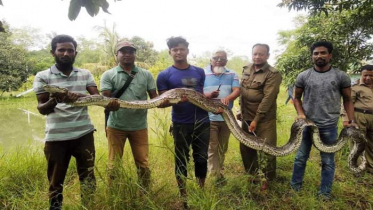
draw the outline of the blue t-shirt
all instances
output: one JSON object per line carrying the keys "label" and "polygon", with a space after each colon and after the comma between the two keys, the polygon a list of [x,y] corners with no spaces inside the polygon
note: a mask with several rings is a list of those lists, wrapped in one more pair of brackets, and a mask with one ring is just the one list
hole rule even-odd
{"label": "blue t-shirt", "polygon": [[[227,69],[226,68],[224,74],[216,75],[214,74],[211,69],[211,65],[208,65],[205,69],[205,73],[206,77],[204,85],[204,92],[207,93],[217,90],[219,87],[219,85],[221,85],[219,91],[219,96],[214,99],[219,100],[226,97],[232,93],[232,88],[236,88],[235,87],[239,88],[239,81],[238,76],[235,71]],[[217,115],[210,112],[209,113],[209,117],[211,121],[224,121],[221,115],[219,114]],[[235,101],[230,101],[229,108],[230,110],[233,106],[233,102]]]}
{"label": "blue t-shirt", "polygon": [[[157,85],[158,91],[170,90],[176,88],[187,88],[192,89],[203,94],[203,89],[205,78],[204,69],[190,65],[187,69],[179,69],[173,66],[166,69],[159,73],[157,80]],[[180,104],[173,105],[172,110],[172,121],[176,123],[188,123],[209,122],[208,113],[204,110],[200,108],[189,102],[179,103]]]}

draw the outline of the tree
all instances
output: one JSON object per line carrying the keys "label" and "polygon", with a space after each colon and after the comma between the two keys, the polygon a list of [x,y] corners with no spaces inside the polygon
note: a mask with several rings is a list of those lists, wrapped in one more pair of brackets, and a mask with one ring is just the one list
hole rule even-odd
{"label": "tree", "polygon": [[334,15],[338,12],[355,11],[350,18],[353,22],[357,21],[361,21],[367,23],[373,22],[373,0],[282,0],[282,2],[277,6],[282,7],[286,7],[290,10],[297,10],[295,11],[304,10],[308,10],[309,14],[313,16],[318,15],[325,14],[326,16],[330,15]]}
{"label": "tree", "polygon": [[155,79],[161,71],[167,68],[173,64],[173,61],[170,55],[168,50],[164,50],[160,52],[159,52],[157,56],[156,62],[148,69],[152,74]]}
{"label": "tree", "polygon": [[126,40],[133,43],[137,49],[136,52],[136,65],[143,68],[148,69],[150,66],[154,65],[157,60],[157,56],[158,52],[153,49],[154,46],[152,42],[146,41],[142,38],[138,36],[133,36],[132,38],[128,39],[126,38],[120,41]]}
{"label": "tree", "polygon": [[334,12],[338,11],[339,12],[352,10],[356,9],[361,12],[367,12],[372,11],[372,6],[373,0],[283,0],[278,6],[282,7],[286,7],[290,10],[309,10],[313,14],[324,12],[326,15],[330,12]]}
{"label": "tree", "polygon": [[49,44],[45,35],[41,34],[41,30],[37,28],[29,27],[31,26],[25,26],[27,27],[17,28],[11,28],[12,35],[11,38],[15,44],[19,45],[24,48],[28,50],[32,50],[41,49],[45,47],[45,46]]}
{"label": "tree", "polygon": [[242,75],[242,71],[244,66],[248,65],[249,61],[249,58],[246,56],[234,56],[230,58],[229,59],[226,67],[235,71],[238,75]]}
{"label": "tree", "polygon": [[105,58],[105,53],[101,50],[99,49],[102,49],[102,44],[100,44],[97,40],[89,39],[86,38],[82,36],[76,39],[78,44],[77,50],[78,54],[75,61],[75,66],[80,67],[84,64],[89,63],[104,63],[106,62],[102,62]]}
{"label": "tree", "polygon": [[[100,8],[105,12],[110,14],[109,10],[108,12],[109,4],[107,1],[108,0],[71,0],[70,3],[68,15],[69,19],[73,21],[74,20],[76,19],[79,14],[82,7],[85,7],[88,14],[93,17],[97,15],[99,12]],[[114,0],[114,2],[118,1],[122,1],[120,0]]]}
{"label": "tree", "polygon": [[18,89],[27,78],[26,63],[26,51],[21,47],[14,44],[11,39],[11,32],[6,33],[0,33],[0,90],[2,91],[2,95],[6,91],[15,90],[13,89]]}
{"label": "tree", "polygon": [[212,53],[213,52],[207,51],[203,52],[200,56],[194,55],[190,56],[193,58],[189,59],[189,62],[193,65],[203,68],[209,64],[210,62],[211,57]]}
{"label": "tree", "polygon": [[0,21],[0,32],[5,32],[5,28],[4,27],[2,21]]}
{"label": "tree", "polygon": [[312,66],[309,48],[313,42],[321,40],[331,41],[334,45],[332,65],[337,67],[345,71],[350,70],[352,71],[358,68],[364,61],[372,58],[373,43],[368,41],[372,38],[373,30],[373,22],[367,23],[363,20],[356,19],[355,16],[360,12],[356,8],[355,10],[329,13],[329,15],[323,14],[316,16],[309,16],[308,19],[304,19],[303,25],[292,31],[283,31],[279,33],[280,37],[280,43],[286,45],[286,50],[277,59],[276,67],[286,75],[284,78],[286,84],[290,84],[294,82],[297,75],[302,71]]}
{"label": "tree", "polygon": [[123,41],[127,41],[132,42],[135,46],[137,50],[136,55],[136,64],[140,67],[148,69],[150,67],[156,62],[157,58],[157,52],[153,48],[154,46],[152,42],[146,41],[142,38],[137,36],[130,38],[122,38],[117,32],[115,22],[111,28],[108,27],[105,21],[104,26],[95,26],[96,30],[99,32],[99,36],[103,41],[103,45],[102,49],[104,49],[106,56],[108,66],[113,66],[117,65],[116,56],[116,49],[117,43]]}
{"label": "tree", "polygon": [[120,40],[119,35],[116,30],[116,24],[114,23],[111,29],[106,25],[106,22],[104,22],[104,26],[96,26],[95,28],[99,33],[99,38],[103,39],[103,48],[102,48],[106,56],[103,62],[108,66],[113,66],[117,65],[115,52],[116,46],[119,40]]}
{"label": "tree", "polygon": [[[93,17],[97,15],[99,13],[100,9],[100,8],[105,12],[111,14],[108,10],[109,6],[109,3],[105,0],[70,0],[70,5],[68,11],[68,17],[71,21],[75,20],[78,16],[82,7],[85,7],[88,14]],[[1,20],[0,23],[0,32],[5,32],[1,29],[5,29],[1,27]],[[3,6],[2,0],[0,0],[0,5]],[[120,0],[114,0],[114,2],[118,1],[122,1]]]}

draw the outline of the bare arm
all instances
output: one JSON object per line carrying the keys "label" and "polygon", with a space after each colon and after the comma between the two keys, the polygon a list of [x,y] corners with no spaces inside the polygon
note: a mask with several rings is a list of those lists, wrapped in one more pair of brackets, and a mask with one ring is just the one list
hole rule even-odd
{"label": "bare arm", "polygon": [[[344,108],[347,114],[349,120],[355,121],[354,112],[354,106],[352,102],[351,93],[351,87],[346,88],[342,89],[343,103]],[[356,123],[351,123],[349,124],[355,124],[352,126],[357,126]]]}
{"label": "bare arm", "polygon": [[54,108],[56,107],[57,103],[57,101],[53,98],[48,97],[51,95],[48,93],[43,93],[41,94],[36,95],[38,103],[37,108],[40,114],[45,115],[47,115],[53,112],[54,112]]}
{"label": "bare arm", "polygon": [[232,101],[236,99],[240,94],[240,88],[238,87],[233,87],[232,89],[232,93],[226,97],[229,101]]}
{"label": "bare arm", "polygon": [[303,108],[301,99],[304,91],[302,88],[295,87],[294,104],[294,106],[296,110],[298,115],[297,118],[300,119],[304,119],[306,118],[305,113]]}
{"label": "bare arm", "polygon": [[97,86],[89,86],[91,87],[87,87],[87,90],[90,95],[99,95],[99,90],[98,92]]}
{"label": "bare arm", "polygon": [[149,97],[152,99],[158,96],[157,92],[155,91],[157,90],[149,90],[148,93]]}

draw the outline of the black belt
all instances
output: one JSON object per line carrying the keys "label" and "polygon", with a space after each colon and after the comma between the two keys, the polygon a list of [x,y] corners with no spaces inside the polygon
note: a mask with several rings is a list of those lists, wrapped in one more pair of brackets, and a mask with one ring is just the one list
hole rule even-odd
{"label": "black belt", "polygon": [[358,112],[368,114],[373,114],[373,111],[369,110],[365,110],[357,108],[354,108],[355,112]]}

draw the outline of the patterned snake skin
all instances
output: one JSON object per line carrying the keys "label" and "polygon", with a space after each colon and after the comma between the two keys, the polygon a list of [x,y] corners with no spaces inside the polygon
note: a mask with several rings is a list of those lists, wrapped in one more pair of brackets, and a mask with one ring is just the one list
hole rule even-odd
{"label": "patterned snake skin", "polygon": [[[302,134],[305,127],[310,127],[313,132],[313,143],[316,148],[322,152],[331,153],[339,151],[346,143],[350,139],[354,142],[354,146],[351,151],[348,158],[348,164],[351,171],[357,174],[365,170],[365,159],[363,154],[366,140],[364,135],[357,129],[352,127],[345,128],[341,131],[337,141],[335,144],[327,145],[322,142],[320,138],[317,126],[311,121],[307,119],[300,119],[294,122],[291,128],[291,135],[288,142],[284,145],[280,147],[272,146],[266,143],[265,139],[251,135],[243,131],[237,122],[232,112],[223,104],[217,100],[210,100],[206,98],[200,93],[190,89],[182,88],[177,88],[168,91],[157,97],[146,101],[126,101],[120,100],[98,95],[92,95],[80,98],[70,105],[77,106],[86,106],[95,105],[105,107],[110,101],[115,100],[119,102],[121,108],[136,109],[146,109],[155,108],[164,102],[167,101],[172,104],[180,102],[182,96],[186,97],[188,101],[201,108],[207,111],[215,113],[221,112],[221,114],[228,126],[233,136],[239,141],[250,148],[261,151],[274,156],[286,156],[298,149],[300,146],[302,138]],[[48,93],[67,93],[67,89],[54,86],[45,85],[44,88]],[[357,161],[360,156],[361,158],[361,162],[358,166]]]}

